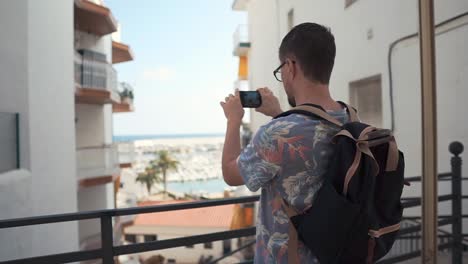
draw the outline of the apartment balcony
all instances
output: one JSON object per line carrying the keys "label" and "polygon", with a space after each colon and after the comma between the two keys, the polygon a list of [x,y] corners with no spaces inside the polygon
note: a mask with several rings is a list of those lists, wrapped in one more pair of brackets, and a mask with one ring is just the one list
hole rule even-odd
{"label": "apartment balcony", "polygon": [[90,33],[95,35],[100,36],[106,35],[117,31],[117,22],[109,8],[105,7],[101,5],[88,0],[74,0],[74,19],[75,29],[84,32]]}
{"label": "apartment balcony", "polygon": [[232,10],[237,11],[246,11],[247,9],[247,4],[249,0],[234,0],[232,6]]}
{"label": "apartment balcony", "polygon": [[0,173],[18,169],[20,165],[19,162],[19,154],[20,156],[19,147],[19,114],[15,113],[10,113],[0,112]]}
{"label": "apartment balcony", "polygon": [[233,54],[236,56],[246,56],[251,45],[249,38],[247,25],[239,25],[236,30],[233,36],[233,40],[234,48]]}
{"label": "apartment balcony", "polygon": [[133,142],[120,142],[115,144],[118,151],[118,159],[120,168],[131,168],[136,156],[134,144]]}
{"label": "apartment balcony", "polygon": [[111,183],[119,179],[120,168],[117,149],[113,146],[105,146],[87,147],[77,149],[77,173],[79,185],[80,188],[84,188],[104,184]]}
{"label": "apartment balcony", "polygon": [[117,90],[118,84],[116,71],[111,64],[107,63],[105,54],[100,53],[88,50],[81,50],[75,53],[75,82],[76,86],[75,97],[76,104],[98,104],[100,105],[105,104],[120,103],[120,98]]}
{"label": "apartment balcony", "polygon": [[130,61],[132,61],[134,57],[131,48],[127,45],[123,43],[115,41],[112,41],[112,64],[125,62]]}
{"label": "apartment balcony", "polygon": [[130,84],[124,82],[120,82],[122,83],[119,83],[118,88],[120,99],[118,103],[113,103],[113,113],[124,113],[133,112],[134,110],[134,103],[133,105],[134,94],[133,89]]}

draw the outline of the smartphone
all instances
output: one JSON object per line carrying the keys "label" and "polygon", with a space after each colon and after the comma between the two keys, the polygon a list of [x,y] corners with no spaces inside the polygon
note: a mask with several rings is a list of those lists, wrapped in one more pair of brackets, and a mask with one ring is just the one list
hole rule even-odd
{"label": "smartphone", "polygon": [[262,102],[260,93],[257,91],[240,91],[239,93],[242,106],[246,108],[256,108],[260,107]]}

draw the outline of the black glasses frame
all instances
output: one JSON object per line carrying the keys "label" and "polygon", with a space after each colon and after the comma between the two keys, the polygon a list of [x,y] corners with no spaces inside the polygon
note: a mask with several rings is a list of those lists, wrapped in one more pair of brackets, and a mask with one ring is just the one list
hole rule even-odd
{"label": "black glasses frame", "polygon": [[[273,74],[276,80],[280,82],[283,82],[280,75],[278,78],[278,73],[281,74],[281,68],[289,61],[287,60],[286,60],[273,71]],[[292,60],[288,60],[292,63],[294,63],[296,62]]]}
{"label": "black glasses frame", "polygon": [[275,78],[278,82],[282,82],[281,77],[282,76],[277,77],[279,76],[276,74],[280,73],[279,74],[282,72],[280,71],[282,67],[286,64],[286,61],[282,62],[284,63],[280,63],[282,64],[278,66],[273,72],[273,74]]}

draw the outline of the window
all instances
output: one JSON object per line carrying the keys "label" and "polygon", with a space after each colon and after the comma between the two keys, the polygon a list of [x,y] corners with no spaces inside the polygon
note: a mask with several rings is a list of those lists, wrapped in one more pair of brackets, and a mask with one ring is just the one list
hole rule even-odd
{"label": "window", "polygon": [[125,241],[132,243],[136,243],[136,235],[130,234],[126,234],[125,237]]}
{"label": "window", "polygon": [[294,26],[294,11],[292,8],[288,13],[288,22],[287,20],[288,26],[288,31],[292,29]]}
{"label": "window", "polygon": [[377,75],[350,83],[350,104],[358,110],[358,114],[362,122],[378,127],[382,127],[383,123],[382,112],[382,89],[381,76]]}
{"label": "window", "polygon": [[172,259],[168,259],[167,262],[168,264],[171,263],[176,263],[176,260],[171,258]]}
{"label": "window", "polygon": [[157,240],[157,235],[144,235],[144,242],[158,241]]}
{"label": "window", "polygon": [[345,8],[349,7],[350,6],[358,0],[345,0]]}
{"label": "window", "polygon": [[212,242],[206,242],[208,243],[204,243],[204,248],[207,249],[212,249],[213,247],[213,246]]}

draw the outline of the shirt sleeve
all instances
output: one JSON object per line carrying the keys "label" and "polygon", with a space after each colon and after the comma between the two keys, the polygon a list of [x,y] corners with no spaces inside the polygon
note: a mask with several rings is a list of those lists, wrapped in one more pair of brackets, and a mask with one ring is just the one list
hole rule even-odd
{"label": "shirt sleeve", "polygon": [[237,164],[241,175],[247,188],[251,191],[254,192],[267,184],[279,173],[282,160],[281,148],[279,147],[277,138],[271,129],[269,129],[272,125],[267,125],[260,128],[253,138],[252,142],[243,149],[237,160]]}

